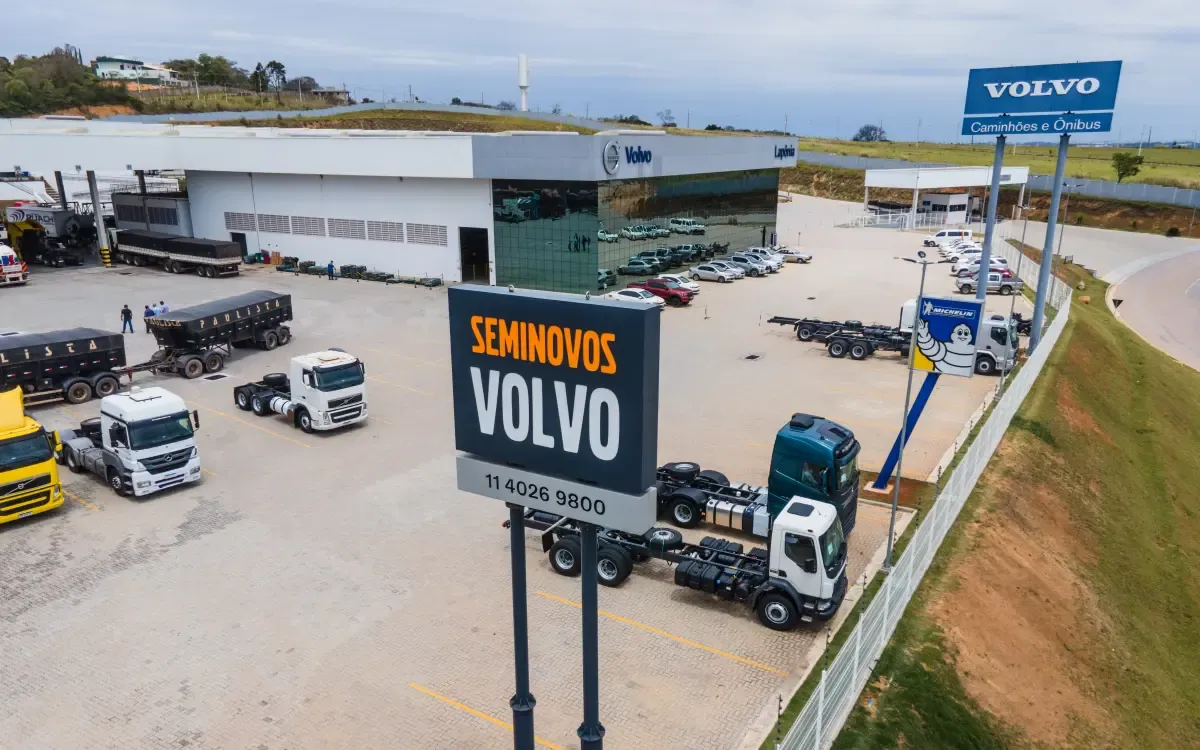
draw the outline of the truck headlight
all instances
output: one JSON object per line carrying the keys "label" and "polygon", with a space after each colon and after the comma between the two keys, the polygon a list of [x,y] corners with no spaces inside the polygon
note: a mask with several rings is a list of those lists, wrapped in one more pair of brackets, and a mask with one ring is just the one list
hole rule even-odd
{"label": "truck headlight", "polygon": [[194,459],[198,457],[198,448],[194,446],[193,447],[189,456],[189,459]]}
{"label": "truck headlight", "polygon": [[195,467],[190,470],[191,475],[192,474],[199,474],[201,470],[200,467]]}
{"label": "truck headlight", "polygon": [[136,483],[137,488],[142,488],[149,487],[152,483],[149,481],[140,481]]}

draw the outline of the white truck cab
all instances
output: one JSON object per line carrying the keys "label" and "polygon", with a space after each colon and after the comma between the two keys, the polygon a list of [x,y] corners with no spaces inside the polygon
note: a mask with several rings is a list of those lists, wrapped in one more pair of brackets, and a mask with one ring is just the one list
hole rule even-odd
{"label": "white truck cab", "polygon": [[100,401],[101,417],[84,420],[78,429],[61,432],[65,464],[74,472],[90,471],[103,478],[118,495],[142,496],[201,479],[201,466],[193,430],[199,426],[198,412],[189,412],[185,402],[180,397],[161,387],[140,389],[135,387],[129,392],[106,396]]}
{"label": "white truck cab", "polygon": [[[839,517],[834,507],[827,503],[795,496],[773,521],[769,547],[769,574],[775,587],[790,586],[801,603],[799,619],[804,622],[829,619],[845,595],[845,572],[847,556],[847,543]],[[760,604],[758,613],[768,627],[784,626],[790,616],[783,605],[773,610],[770,604]]]}
{"label": "white truck cab", "polygon": [[307,409],[313,430],[330,430],[361,422],[368,417],[364,362],[343,351],[328,350],[294,357],[290,361],[291,399],[297,409]]}
{"label": "white truck cab", "polygon": [[7,244],[0,242],[0,286],[25,284],[28,280],[28,270],[26,265]]}

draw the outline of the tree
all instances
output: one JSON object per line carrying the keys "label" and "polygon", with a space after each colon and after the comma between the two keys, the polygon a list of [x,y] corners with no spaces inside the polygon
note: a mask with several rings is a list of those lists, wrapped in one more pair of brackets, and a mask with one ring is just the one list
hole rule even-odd
{"label": "tree", "polygon": [[321,87],[316,80],[308,76],[298,76],[298,77],[288,80],[284,87],[284,90],[291,91],[304,91],[311,92]]}
{"label": "tree", "polygon": [[556,115],[562,115],[562,110],[561,105],[555,104],[551,110],[551,114]]}
{"label": "tree", "polygon": [[511,101],[500,101],[495,107],[499,110],[512,111],[516,109],[515,103]]}
{"label": "tree", "polygon": [[132,98],[122,82],[100,81],[89,68],[80,64],[75,49],[58,47],[49,54],[33,57],[20,55],[11,60],[0,57],[0,117],[15,117],[48,113],[70,107],[103,104],[123,104],[138,109],[141,101]]}
{"label": "tree", "polygon": [[460,97],[453,97],[451,101],[452,106],[453,105],[462,105],[463,103]]}
{"label": "tree", "polygon": [[862,126],[851,140],[858,142],[883,142],[888,140],[885,132],[881,126],[870,124]]}
{"label": "tree", "polygon": [[260,93],[266,91],[269,86],[269,82],[268,75],[261,61],[256,66],[255,70],[250,74],[248,79],[249,87]]}
{"label": "tree", "polygon": [[1143,164],[1144,156],[1130,152],[1118,152],[1113,154],[1112,159],[1112,164],[1117,176],[1118,184],[1125,178],[1136,176],[1140,171],[1140,166]]}
{"label": "tree", "polygon": [[275,60],[270,60],[265,67],[268,83],[276,90],[277,94],[282,91],[287,82],[285,65]]}
{"label": "tree", "polygon": [[660,120],[663,127],[676,127],[676,121],[670,109],[665,109],[655,114]]}

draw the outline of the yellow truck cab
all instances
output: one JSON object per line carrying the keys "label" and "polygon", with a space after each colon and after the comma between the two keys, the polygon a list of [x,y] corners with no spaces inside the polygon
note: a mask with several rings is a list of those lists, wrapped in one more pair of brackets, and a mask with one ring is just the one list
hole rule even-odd
{"label": "yellow truck cab", "polygon": [[47,433],[39,423],[24,414],[22,396],[19,388],[0,392],[0,524],[58,508],[65,501],[55,458],[60,446],[57,432]]}

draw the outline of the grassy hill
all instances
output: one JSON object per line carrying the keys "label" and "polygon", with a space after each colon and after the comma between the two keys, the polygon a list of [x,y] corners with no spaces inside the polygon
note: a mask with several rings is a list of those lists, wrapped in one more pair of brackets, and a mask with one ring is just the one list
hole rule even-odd
{"label": "grassy hill", "polygon": [[[983,143],[978,145],[898,142],[869,143],[802,138],[798,141],[801,150],[867,157],[884,158],[967,166],[991,165],[994,153],[994,143]],[[1124,181],[1186,188],[1200,188],[1200,148],[1148,148],[1143,150],[1144,162],[1140,174]],[[1112,180],[1117,179],[1111,161],[1113,153],[1120,151],[1136,151],[1136,148],[1108,148],[1073,146],[1068,150],[1067,177]],[[1009,166],[1029,166],[1034,173],[1054,175],[1057,146],[1027,146],[1017,143],[1008,145],[1004,163]]]}
{"label": "grassy hill", "polygon": [[444,111],[378,109],[315,117],[252,119],[244,118],[233,121],[222,121],[211,123],[217,125],[304,128],[335,128],[378,130],[425,130],[475,132],[499,132],[511,130],[591,133],[596,131],[581,127],[540,120],[523,118],[518,115],[487,115],[464,112]]}
{"label": "grassy hill", "polygon": [[1194,686],[1200,670],[1200,494],[1200,374],[1151,347],[1113,318],[1102,302],[1105,284],[1089,280],[1059,345],[1013,423],[879,663],[867,690],[835,746],[840,750],[907,747],[1077,747],[1183,748],[1200,746],[1200,696]]}

